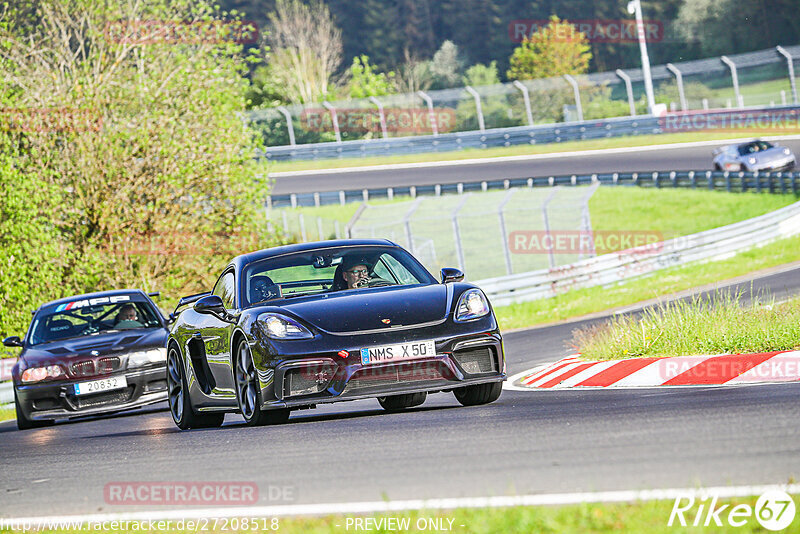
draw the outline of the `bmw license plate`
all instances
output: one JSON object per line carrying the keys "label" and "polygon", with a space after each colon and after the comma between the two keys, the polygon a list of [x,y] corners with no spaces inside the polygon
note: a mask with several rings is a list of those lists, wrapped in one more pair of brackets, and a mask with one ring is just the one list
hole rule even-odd
{"label": "bmw license plate", "polygon": [[434,341],[422,341],[420,342],[406,343],[365,348],[361,348],[361,359],[362,365],[367,365],[417,359],[435,356],[435,345]]}
{"label": "bmw license plate", "polygon": [[126,376],[119,376],[117,377],[111,377],[99,380],[90,381],[74,384],[75,395],[82,395],[98,393],[111,390],[122,389],[127,387]]}

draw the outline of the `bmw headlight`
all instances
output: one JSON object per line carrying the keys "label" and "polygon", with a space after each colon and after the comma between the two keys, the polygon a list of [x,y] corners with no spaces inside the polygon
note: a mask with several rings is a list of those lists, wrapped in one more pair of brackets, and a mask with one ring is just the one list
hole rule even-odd
{"label": "bmw headlight", "polygon": [[146,365],[166,362],[166,357],[167,353],[166,348],[157,348],[148,350],[135,352],[128,354],[128,368],[140,367]]}
{"label": "bmw headlight", "polygon": [[313,338],[313,334],[304,326],[295,320],[286,316],[276,313],[270,313],[260,314],[257,320],[260,324],[268,337],[281,340],[288,339],[306,339]]}
{"label": "bmw headlight", "polygon": [[464,322],[476,319],[485,316],[490,312],[489,303],[482,291],[478,289],[471,289],[466,291],[461,295],[456,308],[455,317],[455,321],[460,322]]}
{"label": "bmw headlight", "polygon": [[48,378],[57,378],[65,375],[63,368],[59,365],[51,365],[44,367],[34,367],[24,370],[21,376],[21,381],[24,383],[32,383],[39,382]]}

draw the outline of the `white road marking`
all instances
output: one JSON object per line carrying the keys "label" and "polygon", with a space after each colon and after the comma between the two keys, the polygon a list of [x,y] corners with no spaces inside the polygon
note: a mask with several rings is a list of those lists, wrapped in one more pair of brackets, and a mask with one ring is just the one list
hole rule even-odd
{"label": "white road marking", "polygon": [[60,523],[98,523],[112,521],[150,521],[211,518],[244,517],[273,517],[372,514],[416,510],[447,510],[471,508],[498,508],[516,506],[545,506],[590,503],[607,503],[661,500],[673,500],[680,497],[692,497],[703,499],[713,496],[723,499],[737,497],[759,496],[767,491],[778,490],[791,494],[800,494],[800,483],[787,485],[729,486],[702,488],[676,488],[649,490],[634,490],[482,497],[445,498],[424,500],[386,501],[240,507],[223,507],[145,511],[139,512],[8,518],[0,518],[0,526],[27,525],[42,525],[46,527]]}
{"label": "white road marking", "polygon": [[[460,160],[390,164],[326,169],[276,172],[269,173],[270,178],[280,178],[300,176],[330,175],[349,173],[444,167],[451,166],[478,165],[482,164],[527,161],[534,161],[548,159],[558,159],[607,154],[622,154],[647,151],[655,151],[708,146],[725,145],[749,141],[754,139],[754,137],[731,139],[640,146],[538,154],[496,157],[477,158]],[[795,140],[800,139],[800,135],[788,135],[786,136],[769,136],[759,138],[767,140]],[[709,153],[709,165],[712,159]]]}

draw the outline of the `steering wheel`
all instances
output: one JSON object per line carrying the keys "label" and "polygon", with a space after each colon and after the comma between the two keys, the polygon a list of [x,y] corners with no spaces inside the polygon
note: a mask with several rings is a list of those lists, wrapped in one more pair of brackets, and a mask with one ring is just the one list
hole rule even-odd
{"label": "steering wheel", "polygon": [[394,284],[384,279],[380,278],[370,279],[367,285],[367,287],[382,287],[394,285]]}

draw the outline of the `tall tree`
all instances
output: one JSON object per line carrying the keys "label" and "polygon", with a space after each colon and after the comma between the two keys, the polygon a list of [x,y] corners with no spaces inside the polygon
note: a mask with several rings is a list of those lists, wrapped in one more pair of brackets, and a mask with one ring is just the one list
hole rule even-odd
{"label": "tall tree", "polygon": [[519,47],[515,49],[510,59],[510,67],[507,73],[508,79],[528,79],[543,78],[568,74],[582,74],[587,72],[592,55],[585,35],[581,33],[567,21],[562,21],[556,16],[552,16],[547,26],[536,32],[529,38],[525,38]]}
{"label": "tall tree", "polygon": [[283,84],[290,99],[297,103],[311,103],[325,98],[331,90],[332,78],[342,60],[342,45],[341,30],[335,25],[329,9],[321,0],[312,0],[308,6],[299,0],[276,0],[276,10],[269,15],[270,23],[269,33],[267,38],[271,48],[268,60],[275,75]]}

